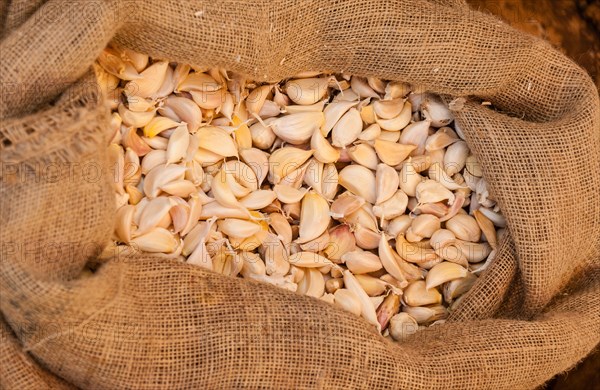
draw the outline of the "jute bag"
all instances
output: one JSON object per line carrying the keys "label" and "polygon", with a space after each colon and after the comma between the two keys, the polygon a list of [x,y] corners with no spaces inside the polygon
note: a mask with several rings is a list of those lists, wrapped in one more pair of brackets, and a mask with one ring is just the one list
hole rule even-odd
{"label": "jute bag", "polygon": [[[0,138],[2,173],[0,192],[2,258],[0,272],[0,306],[3,317],[0,366],[1,388],[183,388],[532,388],[576,364],[600,342],[600,106],[597,91],[586,73],[544,42],[512,29],[493,17],[470,10],[460,1],[235,1],[48,1],[2,1],[1,123]],[[156,257],[107,252],[114,212],[110,167],[106,163],[108,113],[88,69],[102,48],[112,39],[122,45],[161,58],[234,70],[261,80],[276,80],[303,70],[328,69],[410,82],[451,98],[464,97],[468,101],[454,113],[508,221],[508,234],[500,245],[498,256],[445,324],[421,331],[399,345],[383,338],[367,323],[323,302],[258,283],[225,277],[188,265]],[[93,277],[80,273],[89,261],[101,264]],[[478,105],[478,98],[493,102],[497,111]]]}

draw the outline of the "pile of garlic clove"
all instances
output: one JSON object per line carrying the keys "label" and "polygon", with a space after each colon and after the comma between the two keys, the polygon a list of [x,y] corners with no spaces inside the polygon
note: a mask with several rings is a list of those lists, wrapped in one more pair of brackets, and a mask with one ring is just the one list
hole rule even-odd
{"label": "pile of garlic clove", "polygon": [[276,83],[260,83],[221,68],[204,69],[157,59],[112,45],[104,50],[94,66],[98,81],[112,111],[111,126],[113,134],[108,153],[114,168],[117,211],[114,233],[115,244],[177,260],[229,276],[253,279],[326,301],[363,318],[398,342],[421,327],[443,321],[494,257],[506,223],[488,188],[480,167],[444,102],[437,96],[400,82],[338,74],[306,72]]}

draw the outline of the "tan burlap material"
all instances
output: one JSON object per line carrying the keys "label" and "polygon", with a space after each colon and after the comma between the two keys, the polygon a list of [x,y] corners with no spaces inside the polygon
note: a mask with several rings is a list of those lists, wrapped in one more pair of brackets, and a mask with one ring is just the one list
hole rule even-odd
{"label": "tan burlap material", "polygon": [[[0,145],[2,173],[0,192],[1,230],[0,306],[3,316],[0,365],[0,387],[5,389],[78,387],[94,389],[221,388],[413,388],[449,389],[482,388],[505,389],[532,388],[574,365],[600,342],[600,108],[597,90],[585,72],[541,40],[516,31],[492,17],[468,9],[461,1],[268,1],[126,1],[2,1]],[[110,39],[151,56],[244,72],[260,80],[275,80],[303,70],[333,70],[412,82],[450,98],[465,97],[469,100],[456,116],[508,221],[508,233],[495,260],[446,324],[421,331],[402,344],[388,342],[364,321],[320,301],[261,284],[225,277],[164,258],[108,253],[94,276],[82,276],[84,263],[96,260],[110,238],[115,207],[106,157],[108,111],[99,96],[88,68]],[[477,104],[479,98],[494,102],[497,112]]]}

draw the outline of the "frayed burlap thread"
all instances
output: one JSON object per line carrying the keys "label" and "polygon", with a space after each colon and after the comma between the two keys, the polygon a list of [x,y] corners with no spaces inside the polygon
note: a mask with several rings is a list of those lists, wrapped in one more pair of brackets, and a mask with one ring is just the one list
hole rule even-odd
{"label": "frayed burlap thread", "polygon": [[[3,364],[1,387],[33,387],[53,375],[76,387],[96,389],[217,388],[380,388],[453,389],[476,388],[510,389],[533,388],[577,363],[600,342],[600,114],[599,94],[586,73],[543,41],[514,30],[493,17],[469,9],[460,1],[364,1],[360,2],[204,1],[76,2],[52,0],[45,2],[10,2],[2,36],[0,157],[3,165],[0,193],[2,257],[0,272],[0,308],[12,334]],[[153,56],[203,66],[220,66],[263,80],[277,80],[303,70],[333,70],[405,81],[450,97],[464,97],[468,102],[454,114],[482,168],[491,189],[508,220],[508,233],[499,246],[498,256],[445,324],[422,330],[400,345],[384,339],[364,321],[323,302],[250,281],[225,277],[173,260],[138,254],[106,253],[115,209],[106,156],[108,111],[90,85],[89,66],[109,40]],[[47,165],[69,165],[73,172],[55,182],[43,179]],[[92,277],[80,272],[86,262],[95,262],[103,250],[101,265]],[[478,105],[479,98],[492,101],[497,111]],[[100,175],[90,181],[90,166],[100,167]],[[22,368],[23,355],[27,360],[34,369]],[[33,174],[18,176],[19,168]]]}

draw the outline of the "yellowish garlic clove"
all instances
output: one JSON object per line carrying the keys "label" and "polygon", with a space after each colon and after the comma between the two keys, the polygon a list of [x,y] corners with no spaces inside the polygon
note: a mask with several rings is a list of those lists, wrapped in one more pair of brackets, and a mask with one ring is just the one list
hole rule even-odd
{"label": "yellowish garlic clove", "polygon": [[332,145],[338,147],[344,148],[356,140],[362,131],[362,121],[360,114],[356,108],[351,108],[346,112],[334,126],[332,132]]}
{"label": "yellowish garlic clove", "polygon": [[375,112],[376,119],[376,123],[384,130],[397,132],[403,129],[409,125],[411,117],[411,104],[408,102],[404,102],[400,111],[397,116],[393,117],[389,119],[380,119]]}
{"label": "yellowish garlic clove", "polygon": [[131,239],[131,245],[141,251],[153,253],[171,253],[175,251],[179,245],[177,238],[170,232],[168,230],[161,227],[157,227],[144,234]]}
{"label": "yellowish garlic clove", "polygon": [[339,225],[329,230],[329,241],[323,252],[325,256],[335,263],[339,263],[342,262],[342,257],[347,253],[356,250],[356,241],[354,235],[351,231],[350,227],[346,225]]}
{"label": "yellowish garlic clove", "polygon": [[339,172],[339,184],[354,194],[363,198],[368,202],[372,204],[376,202],[376,181],[375,176],[371,170],[359,165],[348,165]]}
{"label": "yellowish garlic clove", "polygon": [[351,193],[347,192],[336,199],[332,202],[330,212],[332,217],[336,219],[341,219],[357,211],[361,206],[365,204],[365,199],[359,196],[357,196]]}
{"label": "yellowish garlic clove", "polygon": [[363,166],[372,170],[376,169],[379,162],[379,159],[375,150],[370,144],[362,143],[346,149],[349,157],[353,161],[357,164]]}
{"label": "yellowish garlic clove", "polygon": [[429,203],[434,203],[447,200],[450,202],[453,202],[456,196],[449,190],[437,181],[431,180],[425,180],[417,185],[416,190],[416,198],[420,204]]}
{"label": "yellowish garlic clove", "polygon": [[476,242],[480,241],[481,234],[481,230],[476,220],[471,216],[464,214],[457,214],[446,222],[446,228],[454,233],[457,238],[465,241]]}
{"label": "yellowish garlic clove", "polygon": [[[337,288],[334,293],[334,301],[335,305],[355,315],[360,316],[362,312],[362,308],[361,303],[357,295],[352,291],[348,289],[342,288]],[[336,280],[335,278],[330,280]],[[326,287],[327,289],[327,282]]]}
{"label": "yellowish garlic clove", "polygon": [[451,281],[446,283],[443,288],[443,292],[444,300],[448,303],[452,303],[456,299],[465,293],[470,290],[477,280],[477,276],[472,273],[468,273],[465,277],[457,279]]}
{"label": "yellowish garlic clove", "polygon": [[361,304],[361,316],[365,319],[371,324],[376,326],[378,331],[381,331],[381,329],[377,319],[375,308],[371,302],[369,297],[356,278],[347,270],[343,272],[344,284],[346,288],[354,293],[358,297]]}
{"label": "yellowish garlic clove", "polygon": [[438,256],[433,249],[422,248],[414,244],[409,242],[405,239],[404,235],[401,234],[396,237],[396,250],[399,256],[403,259],[409,262],[418,264],[423,263],[428,261],[432,261],[438,258]]}
{"label": "yellowish garlic clove", "polygon": [[358,140],[367,141],[373,141],[378,138],[381,134],[381,127],[377,124],[371,124],[360,133],[358,137]]}
{"label": "yellowish garlic clove", "polygon": [[344,253],[341,257],[341,260],[352,273],[356,275],[359,274],[364,274],[374,272],[381,270],[383,266],[378,256],[370,252],[366,251],[361,251],[355,250]]}
{"label": "yellowish garlic clove", "polygon": [[379,96],[369,85],[365,77],[352,76],[350,81],[351,89],[361,98],[371,97],[375,98],[379,98]]}
{"label": "yellowish garlic clove", "polygon": [[391,318],[399,311],[400,305],[400,295],[399,295],[392,292],[388,294],[377,308],[376,313],[377,317],[381,330],[385,330],[387,327]]}
{"label": "yellowish garlic clove", "polygon": [[397,192],[399,185],[399,178],[398,174],[395,169],[385,164],[378,164],[377,167],[375,176],[376,182],[376,204],[379,204],[389,199]]}
{"label": "yellowish garlic clove", "polygon": [[459,138],[456,134],[451,128],[447,127],[442,127],[436,132],[428,137],[424,148],[428,151],[443,149],[448,147],[459,140]]}
{"label": "yellowish garlic clove", "polygon": [[443,166],[446,173],[450,176],[462,171],[465,166],[467,158],[470,152],[466,142],[462,141],[458,141],[449,146],[446,150],[443,160]]}
{"label": "yellowish garlic clove", "polygon": [[389,329],[390,336],[396,341],[404,341],[411,335],[417,332],[418,328],[418,324],[416,320],[409,314],[405,312],[400,312],[392,317],[390,320]]}
{"label": "yellowish garlic clove", "polygon": [[302,112],[298,113],[282,116],[269,123],[274,133],[283,140],[293,145],[297,145],[305,143],[310,140],[315,130],[319,130],[320,126],[324,123],[324,117],[322,112]]}
{"label": "yellowish garlic clove", "polygon": [[448,310],[442,305],[434,305],[430,306],[419,306],[421,307],[403,306],[402,311],[407,314],[411,316],[418,324],[422,324],[429,323],[447,318],[448,314]]}
{"label": "yellowish garlic clove", "polygon": [[401,135],[399,142],[403,144],[414,145],[415,147],[413,155],[419,155],[423,154],[425,150],[425,146],[429,133],[430,121],[425,120],[421,121],[412,123],[404,128]]}
{"label": "yellowish garlic clove", "polygon": [[314,191],[310,191],[303,197],[300,219],[300,226],[298,242],[302,243],[310,241],[321,235],[327,228],[331,219],[329,212],[329,205],[326,199]]}
{"label": "yellowish garlic clove", "polygon": [[385,233],[390,236],[395,237],[400,234],[405,234],[408,229],[411,225],[413,220],[409,215],[402,215],[397,217],[390,220],[388,224],[385,228]]}
{"label": "yellowish garlic clove", "polygon": [[329,83],[334,77],[316,77],[312,78],[294,79],[287,82],[284,87],[287,96],[295,103],[301,105],[310,105],[315,103],[324,98],[327,93]]}
{"label": "yellowish garlic clove", "polygon": [[409,156],[411,152],[415,150],[415,146],[392,142],[379,139],[376,139],[373,146],[380,160],[384,163],[391,166],[395,166],[399,164],[403,161]]}
{"label": "yellowish garlic clove", "polygon": [[304,275],[302,279],[298,282],[297,292],[304,295],[311,296],[317,298],[321,297],[325,291],[325,283],[323,275],[315,268],[309,268],[304,271]]}
{"label": "yellowish garlic clove", "polygon": [[286,175],[299,168],[312,156],[313,152],[312,150],[304,150],[294,147],[285,147],[278,149],[271,154],[268,160],[269,164],[269,174],[272,174],[274,184],[278,184]]}
{"label": "yellowish garlic clove", "polygon": [[417,280],[408,285],[404,290],[403,301],[406,305],[411,306],[422,306],[438,304],[442,304],[442,296],[436,288],[427,289],[425,280]]}
{"label": "yellowish garlic clove", "polygon": [[465,277],[468,272],[466,268],[461,266],[458,264],[451,262],[444,261],[436,265],[428,271],[426,278],[426,287],[430,289],[452,280]]}

